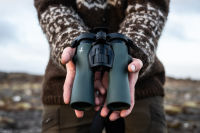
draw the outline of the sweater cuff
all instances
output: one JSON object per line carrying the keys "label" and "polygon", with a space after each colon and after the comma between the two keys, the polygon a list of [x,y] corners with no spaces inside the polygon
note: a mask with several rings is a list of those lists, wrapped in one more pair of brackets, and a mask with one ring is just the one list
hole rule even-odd
{"label": "sweater cuff", "polygon": [[73,40],[81,34],[88,31],[88,29],[84,24],[82,20],[74,10],[72,7],[68,7],[61,5],[57,5],[53,6],[49,6],[41,15],[40,18],[40,24],[46,36],[50,46],[50,57],[54,62],[56,64],[64,69],[66,67],[65,66],[61,64],[61,56],[63,51],[65,47],[69,46]]}
{"label": "sweater cuff", "polygon": [[149,3],[138,4],[140,3],[132,4],[128,5],[126,12],[126,16],[124,21],[121,23],[119,33],[121,33],[131,38],[134,43],[131,49],[130,50],[130,54],[135,58],[141,59],[143,63],[144,64],[142,69],[140,72],[140,77],[144,75],[149,71],[152,64],[154,63],[157,46],[158,40],[160,36],[166,20],[167,15],[165,14],[157,7],[148,2]]}

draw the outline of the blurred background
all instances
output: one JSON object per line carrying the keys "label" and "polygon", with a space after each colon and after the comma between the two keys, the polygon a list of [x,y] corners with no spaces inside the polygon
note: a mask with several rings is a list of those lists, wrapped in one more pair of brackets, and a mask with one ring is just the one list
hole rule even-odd
{"label": "blurred background", "polygon": [[[40,132],[41,120],[41,112],[42,106],[40,100],[40,95],[42,78],[49,56],[49,49],[47,41],[40,28],[37,17],[36,11],[33,5],[33,0],[0,0],[0,83],[0,132],[34,132],[32,133]],[[166,90],[166,95],[165,108],[167,115],[167,119],[169,130],[169,132],[200,132],[200,80],[200,51],[200,0],[171,0],[169,17],[159,42],[157,53],[158,56],[165,66],[167,77],[167,81],[165,86]]]}

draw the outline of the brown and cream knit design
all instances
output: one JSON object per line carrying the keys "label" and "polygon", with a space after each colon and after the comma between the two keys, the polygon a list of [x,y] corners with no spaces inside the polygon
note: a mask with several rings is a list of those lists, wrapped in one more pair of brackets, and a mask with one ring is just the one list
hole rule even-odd
{"label": "brown and cream knit design", "polygon": [[67,46],[69,46],[74,39],[82,33],[87,31],[88,29],[84,24],[80,17],[75,13],[74,9],[70,8],[66,8],[66,7],[62,5],[57,5],[59,6],[49,6],[49,7],[45,12],[41,14],[40,23],[41,26],[43,30],[47,37],[47,39],[49,42],[50,43],[51,57],[55,62],[56,64],[60,65],[61,55],[63,51],[63,49]]}
{"label": "brown and cream knit design", "polygon": [[[126,16],[124,20],[120,26],[119,33],[125,34],[132,39],[135,45],[135,48],[130,50],[133,57],[138,58],[142,60],[144,65],[140,73],[140,76],[143,76],[150,68],[154,60],[157,46],[157,42],[159,38],[166,19],[166,15],[158,8],[150,3],[144,3],[142,4],[136,3],[132,4],[129,4],[126,10]],[[51,47],[51,56],[57,65],[61,66],[60,62],[63,49],[71,43],[76,37],[82,33],[87,31],[88,29],[82,20],[72,7],[68,7],[61,5],[49,6],[47,10],[41,14],[40,21],[41,26],[46,35]],[[103,10],[107,8],[107,5],[118,6],[122,3],[121,0],[77,0],[76,3],[78,8],[87,8],[87,11],[91,10],[99,12],[98,16],[101,16]]]}
{"label": "brown and cream knit design", "polygon": [[155,57],[158,40],[160,36],[166,20],[166,15],[159,9],[150,3],[140,4],[136,3],[138,4],[130,5],[128,6],[126,12],[127,15],[125,19],[121,25],[120,28],[119,32],[131,38],[138,49],[138,50],[133,52],[133,56],[139,58],[141,58],[144,64],[143,71],[146,69],[145,72],[143,72],[141,76],[148,72],[155,59]]}
{"label": "brown and cream knit design", "polygon": [[83,6],[89,9],[95,9],[96,10],[101,9],[105,9],[107,5],[107,4],[106,0],[77,0],[76,2],[79,8],[82,6]]}
{"label": "brown and cream knit design", "polygon": [[163,96],[164,92],[163,85],[165,81],[165,73],[163,65],[156,56],[156,52],[158,41],[167,18],[169,6],[169,0],[34,0],[35,7],[36,7],[40,24],[49,42],[51,55],[46,70],[44,77],[42,98],[44,104],[64,104],[63,99],[63,85],[65,81],[66,71],[60,62],[63,49],[69,45],[72,41],[82,33],[85,32],[94,27],[105,26],[109,28],[109,32],[119,32],[129,37],[133,40],[134,44],[131,49],[129,49],[131,56],[141,59],[144,64],[137,82],[135,88],[136,89],[135,94],[136,99],[141,99],[154,96]]}
{"label": "brown and cream knit design", "polygon": [[91,10],[92,9],[97,10],[102,9],[106,9],[108,5],[114,6],[118,6],[122,4],[122,0],[77,0],[76,2],[79,8],[82,6],[83,6]]}

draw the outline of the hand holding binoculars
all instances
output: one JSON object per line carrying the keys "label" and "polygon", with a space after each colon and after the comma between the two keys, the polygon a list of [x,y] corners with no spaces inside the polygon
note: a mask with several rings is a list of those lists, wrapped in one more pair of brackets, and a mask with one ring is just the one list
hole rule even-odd
{"label": "hand holding binoculars", "polygon": [[132,60],[128,53],[128,48],[134,43],[130,39],[122,34],[118,33],[113,33],[107,34],[104,29],[100,28],[96,29],[96,33],[85,33],[76,38],[72,43],[70,47],[77,48],[76,53],[73,59],[76,66],[76,73],[73,85],[70,103],[71,107],[78,110],[86,110],[94,105],[94,71],[109,71],[109,84],[107,90],[106,103],[107,107],[111,110],[117,110],[128,109],[130,106],[130,91],[128,77],[128,73],[127,66]]}

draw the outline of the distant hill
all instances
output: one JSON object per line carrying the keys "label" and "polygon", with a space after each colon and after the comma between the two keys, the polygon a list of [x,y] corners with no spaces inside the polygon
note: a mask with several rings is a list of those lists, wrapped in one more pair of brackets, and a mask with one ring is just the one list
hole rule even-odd
{"label": "distant hill", "polygon": [[25,73],[10,73],[0,72],[0,82],[7,82],[5,81],[12,82],[27,82],[25,81],[34,82],[40,82],[42,80],[42,76],[40,75],[33,75]]}

